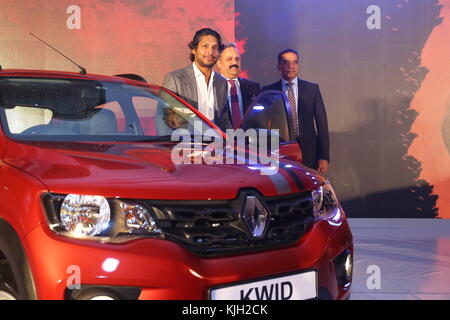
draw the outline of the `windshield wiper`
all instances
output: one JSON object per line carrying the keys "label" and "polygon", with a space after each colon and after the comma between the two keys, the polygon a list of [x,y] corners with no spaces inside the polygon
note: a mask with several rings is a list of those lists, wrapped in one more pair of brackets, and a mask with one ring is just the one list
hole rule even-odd
{"label": "windshield wiper", "polygon": [[140,142],[165,142],[172,141],[171,139],[171,135],[165,135],[163,136],[156,136],[143,139],[137,139],[133,141]]}
{"label": "windshield wiper", "polygon": [[[182,142],[183,140],[181,136],[179,140],[172,140],[172,136],[170,135],[166,135],[162,136],[159,136],[151,137],[143,139],[138,139],[134,141],[141,142],[165,142],[169,141],[174,142]],[[191,134],[190,139],[191,142],[207,142],[207,143],[215,141],[215,137],[210,137],[201,135],[197,135]]]}

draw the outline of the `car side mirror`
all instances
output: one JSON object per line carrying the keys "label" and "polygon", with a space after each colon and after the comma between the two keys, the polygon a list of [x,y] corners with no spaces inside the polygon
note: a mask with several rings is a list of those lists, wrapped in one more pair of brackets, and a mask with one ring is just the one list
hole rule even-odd
{"label": "car side mirror", "polygon": [[301,161],[302,155],[299,144],[294,137],[293,130],[290,120],[291,118],[291,109],[287,97],[283,91],[271,90],[269,91],[265,91],[258,95],[251,105],[249,106],[241,125],[242,130],[255,129],[258,131],[265,130],[269,137],[274,134],[278,135],[280,143],[279,151],[281,156],[297,161]]}

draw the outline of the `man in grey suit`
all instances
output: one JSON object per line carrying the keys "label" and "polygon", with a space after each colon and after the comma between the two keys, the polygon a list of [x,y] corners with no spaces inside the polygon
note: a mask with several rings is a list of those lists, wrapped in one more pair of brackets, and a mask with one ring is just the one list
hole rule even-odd
{"label": "man in grey suit", "polygon": [[227,81],[219,74],[214,72],[213,68],[217,61],[223,46],[221,37],[219,33],[209,28],[204,28],[197,31],[192,40],[188,45],[191,51],[190,58],[193,63],[184,68],[170,72],[165,77],[163,87],[167,88],[194,107],[223,130],[232,127],[228,112],[226,112],[227,98]]}

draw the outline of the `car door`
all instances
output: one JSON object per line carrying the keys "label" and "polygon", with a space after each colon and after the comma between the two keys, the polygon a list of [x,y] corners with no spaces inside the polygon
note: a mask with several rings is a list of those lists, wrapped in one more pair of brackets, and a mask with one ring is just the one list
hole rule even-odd
{"label": "car door", "polygon": [[243,118],[240,128],[244,130],[251,129],[256,129],[267,130],[269,134],[275,134],[271,130],[278,129],[280,145],[279,152],[282,157],[288,158],[297,161],[302,161],[302,153],[298,141],[294,138],[292,125],[289,119],[291,119],[291,115],[290,106],[287,97],[282,91],[271,90],[260,93],[249,107]]}

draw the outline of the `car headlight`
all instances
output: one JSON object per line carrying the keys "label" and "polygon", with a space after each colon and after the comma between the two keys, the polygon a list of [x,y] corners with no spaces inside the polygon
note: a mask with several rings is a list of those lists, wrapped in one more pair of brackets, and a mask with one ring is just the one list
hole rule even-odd
{"label": "car headlight", "polygon": [[109,223],[111,214],[110,207],[105,197],[99,196],[69,194],[65,198],[61,206],[60,213],[61,223],[67,231],[77,237],[90,236],[94,236],[99,234],[107,228]]}
{"label": "car headlight", "polygon": [[95,240],[106,242],[123,242],[141,236],[153,236],[160,237],[161,231],[158,227],[158,223],[151,210],[147,209],[145,205],[133,200],[109,199],[102,196],[70,194],[66,195],[56,194],[46,194],[43,198],[49,224],[51,230],[59,234],[73,238]]}
{"label": "car headlight", "polygon": [[340,220],[340,206],[334,191],[331,185],[327,181],[327,183],[312,191],[312,195],[314,215],[317,220],[324,219]]}
{"label": "car headlight", "polygon": [[154,233],[156,234],[161,232],[157,225],[156,221],[153,217],[145,207],[139,204],[135,203],[131,203],[120,201],[118,201],[120,208],[121,212],[119,214],[124,217],[126,230],[129,233]]}

